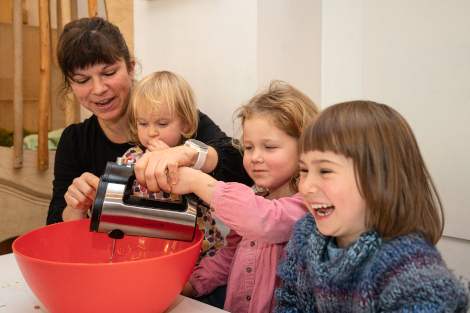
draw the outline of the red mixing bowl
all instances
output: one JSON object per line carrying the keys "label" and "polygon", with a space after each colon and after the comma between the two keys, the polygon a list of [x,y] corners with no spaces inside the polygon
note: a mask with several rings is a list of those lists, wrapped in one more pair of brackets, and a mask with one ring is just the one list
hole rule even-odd
{"label": "red mixing bowl", "polygon": [[198,258],[203,238],[202,232],[198,229],[192,242],[188,242],[142,237],[126,236],[116,241],[113,263],[109,263],[113,242],[105,233],[89,232],[90,219],[84,219],[45,226],[29,232],[16,239],[12,246],[16,260],[26,282],[39,301],[52,313],[64,313],[71,312],[88,313],[123,312],[128,313],[163,312],[178,296],[192,272]]}

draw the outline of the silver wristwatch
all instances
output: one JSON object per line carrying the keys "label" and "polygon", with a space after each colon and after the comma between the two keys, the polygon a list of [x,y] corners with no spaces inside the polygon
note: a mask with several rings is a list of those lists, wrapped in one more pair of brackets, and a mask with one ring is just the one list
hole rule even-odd
{"label": "silver wristwatch", "polygon": [[208,152],[208,146],[202,142],[194,139],[190,139],[186,141],[184,145],[189,147],[193,149],[198,152],[198,157],[196,162],[191,168],[198,170],[202,168],[205,162]]}

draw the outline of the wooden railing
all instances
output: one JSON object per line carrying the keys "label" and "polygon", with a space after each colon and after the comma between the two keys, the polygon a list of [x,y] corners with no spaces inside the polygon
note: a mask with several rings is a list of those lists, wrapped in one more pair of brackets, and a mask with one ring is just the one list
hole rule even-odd
{"label": "wooden railing", "polygon": [[22,59],[23,55],[23,21],[22,0],[13,0],[13,11],[14,55],[14,99],[13,103],[14,109],[14,138],[13,161],[13,168],[21,168],[23,165],[23,83],[22,79],[23,67],[23,63]]}
{"label": "wooden railing", "polygon": [[[38,154],[37,166],[39,170],[47,170],[49,167],[48,140],[48,135],[50,120],[50,82],[51,60],[51,48],[49,9],[49,0],[38,0],[39,8],[40,52],[40,82],[39,99],[38,122]],[[14,133],[13,168],[23,168],[23,68],[23,11],[23,0],[13,0],[13,21],[14,43]],[[70,0],[60,0],[61,18],[62,26],[71,21]],[[97,16],[98,11],[96,0],[88,0],[89,14],[90,17]],[[66,123],[75,120],[69,116],[75,111],[66,105],[65,118]]]}

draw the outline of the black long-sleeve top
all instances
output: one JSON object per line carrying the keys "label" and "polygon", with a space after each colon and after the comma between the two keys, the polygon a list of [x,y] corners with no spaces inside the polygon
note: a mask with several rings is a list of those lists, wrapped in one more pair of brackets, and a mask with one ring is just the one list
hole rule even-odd
{"label": "black long-sleeve top", "polygon": [[[113,143],[108,139],[99,125],[97,117],[93,115],[82,123],[74,124],[67,127],[62,134],[57,148],[54,168],[53,197],[50,203],[47,219],[47,225],[63,221],[62,216],[63,211],[67,205],[64,196],[74,179],[81,176],[85,172],[89,172],[99,177],[103,175],[107,162],[114,162],[133,146],[127,143],[119,144]],[[230,138],[206,115],[199,111],[199,124],[195,139],[205,143],[214,148],[218,154],[218,163],[213,172],[209,174],[218,180],[229,182],[239,182],[250,186],[253,182],[246,172],[243,166],[242,156],[239,151],[232,146]]]}

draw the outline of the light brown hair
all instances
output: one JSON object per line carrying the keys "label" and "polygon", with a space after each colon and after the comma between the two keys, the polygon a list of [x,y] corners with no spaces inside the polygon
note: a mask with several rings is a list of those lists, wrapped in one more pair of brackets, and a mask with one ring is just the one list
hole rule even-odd
{"label": "light brown hair", "polygon": [[422,157],[415,137],[408,123],[398,112],[386,105],[368,101],[352,101],[337,104],[326,108],[309,123],[300,139],[299,152],[304,153],[315,150],[324,152],[329,151],[352,159],[356,170],[358,186],[366,202],[367,208],[366,227],[375,229],[380,236],[386,240],[409,234],[415,230],[420,231],[431,243],[436,244],[442,234],[444,223],[444,215],[440,198]]}
{"label": "light brown hair", "polygon": [[113,64],[121,60],[125,62],[129,74],[132,67],[131,58],[128,47],[118,27],[107,21],[99,17],[92,17],[72,21],[65,25],[64,29],[59,39],[57,49],[57,57],[59,65],[63,75],[63,79],[61,93],[64,98],[71,90],[70,79],[71,81],[75,69],[83,69],[98,64]]}
{"label": "light brown hair", "polygon": [[[243,140],[242,131],[245,120],[254,117],[260,116],[269,119],[276,127],[285,132],[298,142],[301,134],[304,128],[307,124],[319,110],[315,103],[307,96],[297,89],[285,82],[277,80],[273,80],[267,89],[260,92],[234,112],[234,119],[240,121],[240,125],[232,141],[233,145],[243,153]],[[293,191],[298,191],[299,172],[298,171],[291,177],[290,186]]]}
{"label": "light brown hair", "polygon": [[170,112],[171,116],[178,116],[184,125],[187,121],[190,127],[187,132],[181,134],[182,140],[191,138],[195,134],[198,127],[198,112],[193,91],[187,82],[179,75],[175,73],[167,71],[161,71],[152,73],[143,78],[137,85],[133,91],[127,111],[128,123],[130,127],[131,137],[130,144],[139,144],[137,125],[137,107],[139,106],[149,112],[161,110],[163,105],[168,107]]}

